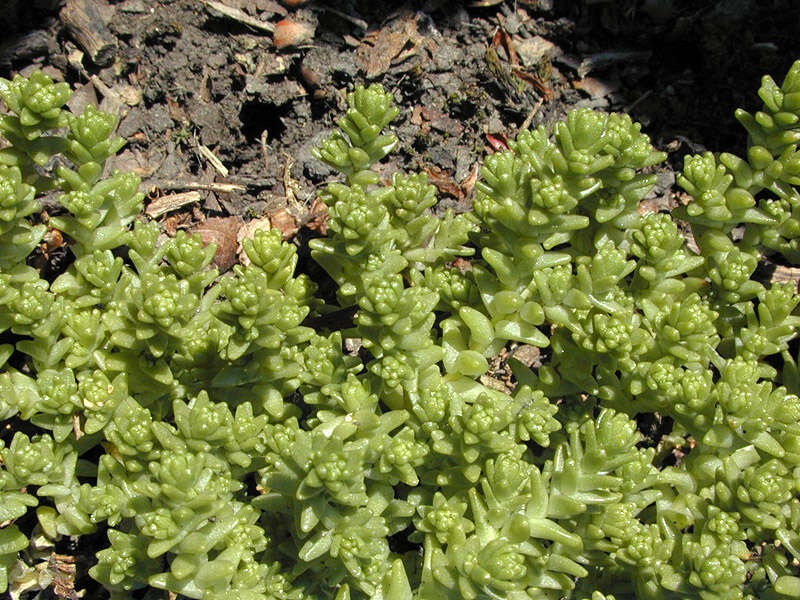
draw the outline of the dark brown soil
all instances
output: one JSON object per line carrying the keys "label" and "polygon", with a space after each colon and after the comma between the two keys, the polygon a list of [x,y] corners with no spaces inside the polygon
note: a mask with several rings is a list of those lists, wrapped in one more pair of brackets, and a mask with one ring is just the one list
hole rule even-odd
{"label": "dark brown soil", "polygon": [[[276,50],[270,32],[256,30],[211,8],[201,0],[96,0],[108,10],[108,30],[118,43],[114,63],[101,69],[84,56],[57,16],[58,0],[37,0],[0,11],[0,19],[16,32],[0,48],[0,76],[44,67],[53,78],[64,78],[79,89],[75,102],[96,102],[120,115],[119,131],[129,142],[116,167],[137,169],[151,198],[211,183],[237,183],[233,192],[201,190],[201,205],[181,208],[169,217],[168,229],[189,226],[207,216],[269,217],[288,204],[292,217],[301,219],[331,171],[309,154],[343,112],[345,94],[358,83],[379,82],[392,91],[403,112],[394,124],[402,144],[385,169],[427,170],[440,189],[443,204],[466,206],[482,156],[515,135],[521,125],[550,125],[577,105],[626,112],[642,123],[658,148],[670,151],[670,165],[679,168],[683,155],[705,149],[741,151],[746,138],[731,114],[737,106],[758,109],[755,91],[763,72],[779,78],[800,54],[800,30],[795,0],[701,0],[627,0],[603,1],[513,0],[375,2],[366,0],[318,1],[290,9],[274,0],[228,0],[224,3],[268,24],[286,18],[315,28],[313,36],[297,45]],[[667,195],[675,182],[671,167],[664,167],[655,195]],[[203,145],[229,170],[224,177],[201,152]]]}

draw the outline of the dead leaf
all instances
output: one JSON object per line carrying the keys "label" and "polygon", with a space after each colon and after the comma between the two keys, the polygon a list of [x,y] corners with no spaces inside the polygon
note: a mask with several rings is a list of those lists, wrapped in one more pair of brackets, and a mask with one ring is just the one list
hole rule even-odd
{"label": "dead leaf", "polygon": [[455,181],[451,172],[432,165],[426,165],[422,167],[428,178],[429,182],[433,185],[442,193],[447,194],[459,200],[463,200],[463,191],[459,185]]}
{"label": "dead leaf", "polygon": [[75,591],[76,560],[73,556],[51,553],[47,565],[47,571],[52,577],[53,592],[60,598],[72,600],[77,600],[84,594]]}
{"label": "dead leaf", "polygon": [[462,257],[458,257],[449,263],[450,267],[458,269],[462,273],[472,270],[472,262]]}
{"label": "dead leaf", "polygon": [[91,105],[96,108],[99,103],[95,87],[90,81],[78,87],[70,99],[67,104],[72,113],[77,114],[82,112],[87,105]]}
{"label": "dead leaf", "polygon": [[495,49],[502,47],[505,51],[510,63],[515,66],[519,65],[519,62],[515,48],[510,36],[506,30],[502,26],[498,26],[495,31],[491,45]]}
{"label": "dead leaf", "polygon": [[539,366],[535,363],[540,363],[540,356],[541,352],[539,348],[528,344],[522,344],[512,351],[512,356],[528,367],[535,366]]}
{"label": "dead leaf", "polygon": [[367,79],[373,79],[389,70],[393,61],[406,49],[403,58],[407,58],[410,50],[416,52],[415,47],[419,44],[420,38],[418,33],[415,14],[408,11],[378,31],[370,32],[362,41],[356,51],[356,61],[365,74]]}
{"label": "dead leaf", "polygon": [[547,101],[551,100],[553,96],[553,91],[540,78],[521,68],[515,67],[510,71],[518,78],[528,83]]}
{"label": "dead leaf", "polygon": [[250,220],[241,227],[237,234],[237,253],[239,257],[239,263],[246,266],[252,263],[244,250],[243,243],[244,239],[253,239],[257,231],[262,230],[267,230],[271,229],[270,219],[266,217]]}
{"label": "dead leaf", "polygon": [[191,220],[191,213],[187,212],[183,212],[170,215],[163,219],[160,223],[162,231],[172,238],[176,233],[178,229],[185,229]]}
{"label": "dead leaf", "polygon": [[465,198],[470,196],[478,179],[480,172],[480,163],[476,162],[471,169],[469,173],[465,178],[460,184],[462,190]]}
{"label": "dead leaf", "polygon": [[577,80],[572,83],[573,87],[586,93],[593,99],[605,98],[617,91],[619,86],[615,82],[591,77],[584,77],[583,79]]}
{"label": "dead leaf", "polygon": [[[135,148],[126,148],[119,154],[110,158],[107,164],[107,168],[111,171],[118,169],[123,172],[131,172],[143,179],[147,179],[155,172],[156,168],[149,161],[149,157],[139,150]],[[135,134],[130,138],[132,142],[140,143],[146,143],[146,136],[143,134]]]}
{"label": "dead leaf", "polygon": [[297,219],[284,208],[282,208],[271,215],[269,219],[272,226],[282,232],[284,240],[290,239],[299,229]]}
{"label": "dead leaf", "polygon": [[318,232],[322,235],[326,235],[328,227],[327,225],[329,217],[328,206],[318,197],[313,200],[307,216],[308,220],[304,225],[307,229]]}
{"label": "dead leaf", "polygon": [[169,116],[175,121],[187,127],[191,125],[191,120],[183,107],[176,101],[168,97],[167,99],[168,111]]}
{"label": "dead leaf", "polygon": [[506,135],[501,133],[496,135],[486,133],[486,137],[487,141],[493,151],[498,152],[508,150],[508,139]]}
{"label": "dead leaf", "polygon": [[190,230],[189,233],[195,233],[199,234],[204,244],[215,244],[217,248],[212,264],[217,267],[223,272],[231,268],[237,261],[236,257],[238,244],[237,239],[237,234],[243,223],[240,217],[234,216],[230,217],[211,217]]}

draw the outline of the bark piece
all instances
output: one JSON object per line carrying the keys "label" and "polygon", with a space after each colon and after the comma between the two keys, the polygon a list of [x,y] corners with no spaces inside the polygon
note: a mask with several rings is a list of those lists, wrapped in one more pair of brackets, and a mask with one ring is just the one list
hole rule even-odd
{"label": "bark piece", "polygon": [[108,6],[104,7],[96,0],[67,0],[65,7],[60,11],[60,18],[72,36],[95,64],[102,67],[109,66],[114,60],[117,49],[115,39],[108,29]]}

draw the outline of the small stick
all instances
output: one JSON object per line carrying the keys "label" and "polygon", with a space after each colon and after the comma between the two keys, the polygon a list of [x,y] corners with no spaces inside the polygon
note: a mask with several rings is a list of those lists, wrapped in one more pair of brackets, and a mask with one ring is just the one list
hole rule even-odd
{"label": "small stick", "polygon": [[247,188],[243,185],[228,183],[210,182],[212,183],[188,182],[155,182],[152,187],[166,191],[183,190],[200,190],[227,193],[245,191]]}
{"label": "small stick", "polygon": [[226,5],[215,0],[200,0],[206,5],[226,17],[249,26],[255,29],[270,32],[274,32],[274,24],[270,22],[261,21],[249,15],[238,9]]}
{"label": "small stick", "polygon": [[543,102],[541,98],[539,98],[536,103],[529,112],[519,129],[520,131],[528,129],[533,119],[538,112],[541,107]]}
{"label": "small stick", "polygon": [[198,144],[198,150],[211,164],[223,177],[227,177],[229,173],[228,169],[224,165],[221,161],[209,148],[202,144]]}
{"label": "small stick", "polygon": [[268,130],[264,129],[262,132],[260,138],[260,142],[263,160],[265,169],[269,169],[269,163],[268,140]]}

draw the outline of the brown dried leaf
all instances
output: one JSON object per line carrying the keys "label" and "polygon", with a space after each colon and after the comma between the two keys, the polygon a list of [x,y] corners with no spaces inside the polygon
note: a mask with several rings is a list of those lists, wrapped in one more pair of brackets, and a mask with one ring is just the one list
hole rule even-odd
{"label": "brown dried leaf", "polygon": [[619,89],[619,83],[613,81],[591,77],[584,77],[583,79],[577,80],[572,83],[573,87],[586,93],[593,99],[608,97]]}
{"label": "brown dried leaf", "polygon": [[394,59],[410,44],[412,48],[417,45],[420,39],[417,28],[415,15],[409,11],[376,32],[372,32],[365,37],[356,51],[356,61],[365,74],[366,78],[372,79],[386,72],[391,66]]}
{"label": "brown dried leaf", "polygon": [[459,200],[463,200],[463,189],[454,181],[452,173],[434,166],[430,166],[424,165],[423,169],[427,175],[430,183],[436,187],[441,192],[449,195]]}
{"label": "brown dried leaf", "polygon": [[204,244],[216,244],[217,248],[212,264],[218,267],[222,273],[231,268],[237,261],[236,257],[238,244],[237,239],[237,234],[242,225],[241,217],[231,216],[233,217],[210,217],[189,231],[199,234]]}
{"label": "brown dried leaf", "polygon": [[191,121],[185,109],[176,101],[168,97],[167,99],[168,113],[173,120],[185,126],[191,125]]}
{"label": "brown dried leaf", "polygon": [[513,68],[511,71],[513,75],[526,82],[532,86],[544,99],[548,101],[552,99],[553,95],[553,91],[538,77],[521,68]]}
{"label": "brown dried leaf", "polygon": [[449,263],[449,267],[450,266],[457,269],[462,273],[472,270],[472,264],[469,260],[462,257],[458,257]]}
{"label": "brown dried leaf", "polygon": [[477,181],[478,177],[480,173],[480,163],[476,162],[471,169],[469,173],[465,178],[460,184],[464,197],[469,197],[471,194]]}
{"label": "brown dried leaf", "polygon": [[310,230],[315,231],[323,235],[327,234],[329,214],[327,205],[318,197],[313,200],[313,201],[309,210],[308,217],[309,220],[305,223],[305,227]]}
{"label": "brown dried leaf", "polygon": [[269,219],[272,226],[282,232],[284,240],[290,239],[299,229],[299,228],[296,218],[292,215],[291,215],[284,207],[271,215]]}
{"label": "brown dried leaf", "polygon": [[170,215],[160,221],[160,225],[164,233],[171,237],[174,236],[178,229],[186,229],[193,223],[193,214],[190,212],[182,212]]}
{"label": "brown dried leaf", "polygon": [[538,366],[537,363],[540,363],[540,356],[541,352],[539,348],[528,344],[522,344],[512,351],[512,356],[528,367],[534,366]]}
{"label": "brown dried leaf", "polygon": [[496,49],[500,47],[504,49],[510,63],[515,66],[519,66],[519,59],[518,59],[515,47],[510,36],[503,26],[497,27],[493,36],[492,47]]}
{"label": "brown dried leaf", "polygon": [[486,137],[487,141],[493,151],[498,152],[508,150],[508,139],[506,135],[502,133],[495,135],[486,133]]}
{"label": "brown dried leaf", "polygon": [[250,264],[250,260],[243,248],[242,242],[246,239],[250,239],[254,238],[256,232],[260,230],[267,230],[271,229],[270,219],[266,217],[250,220],[241,227],[237,234],[237,252],[239,256],[239,262],[246,266]]}

